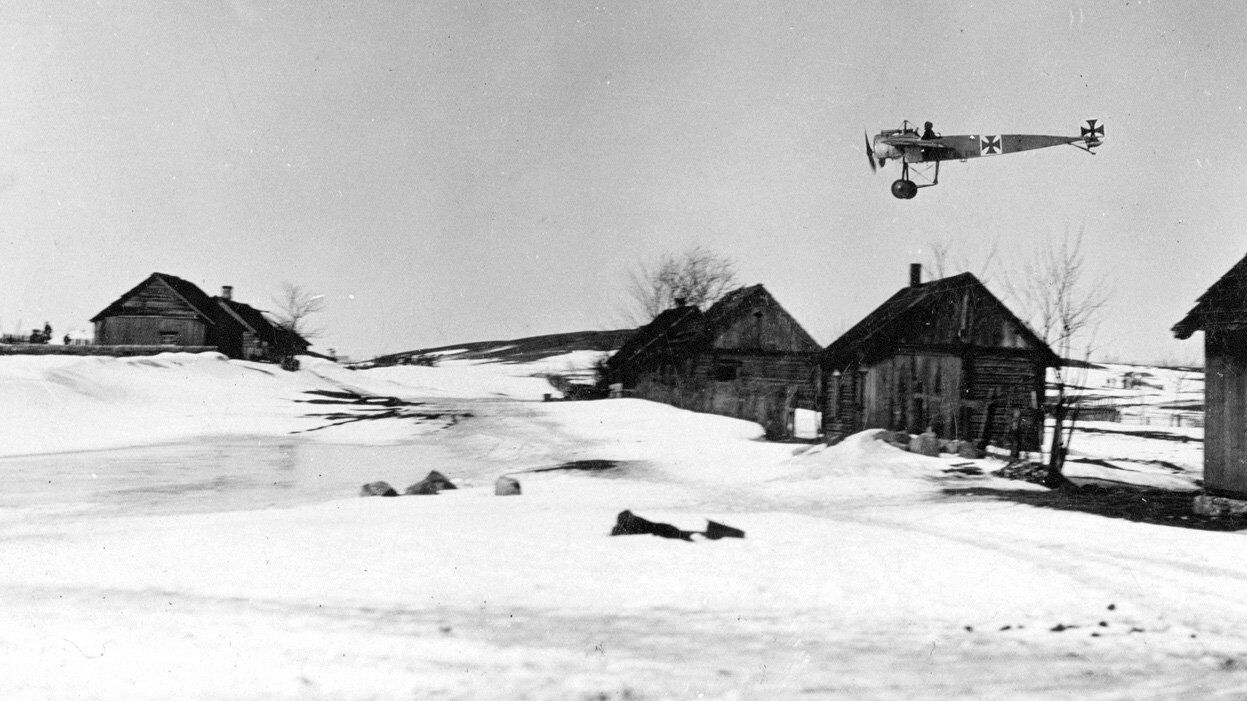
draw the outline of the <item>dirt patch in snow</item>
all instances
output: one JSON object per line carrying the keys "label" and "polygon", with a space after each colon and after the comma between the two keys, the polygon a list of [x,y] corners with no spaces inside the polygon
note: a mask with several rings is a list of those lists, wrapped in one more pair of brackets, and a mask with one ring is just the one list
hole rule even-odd
{"label": "dirt patch in snow", "polygon": [[1247,518],[1214,518],[1195,514],[1192,509],[1193,494],[1160,490],[1123,489],[1092,486],[1069,486],[1049,491],[1011,491],[984,487],[950,488],[943,490],[948,495],[989,498],[1066,511],[1075,511],[1139,522],[1209,531],[1232,531],[1247,530]]}
{"label": "dirt patch in snow", "polygon": [[1193,442],[1202,443],[1203,439],[1170,432],[1154,430],[1116,430],[1093,427],[1079,426],[1077,430],[1084,433],[1119,435],[1131,437],[1181,442]]}
{"label": "dirt patch in snow", "polygon": [[415,411],[411,408],[425,406],[426,402],[404,400],[389,396],[363,395],[347,391],[309,390],[304,393],[318,398],[295,400],[295,402],[343,407],[344,411],[304,414],[310,417],[319,417],[327,422],[323,425],[290,433],[304,433],[366,420],[399,419],[419,422],[440,421],[448,426],[457,423],[460,419],[473,417],[470,412],[458,412],[447,410],[427,410]]}

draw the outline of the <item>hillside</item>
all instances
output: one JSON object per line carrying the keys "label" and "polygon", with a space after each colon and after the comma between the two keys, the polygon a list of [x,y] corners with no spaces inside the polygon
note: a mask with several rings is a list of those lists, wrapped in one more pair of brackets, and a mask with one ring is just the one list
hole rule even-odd
{"label": "hillside", "polygon": [[535,336],[516,339],[471,342],[411,350],[377,357],[365,365],[377,366],[403,364],[413,359],[427,357],[460,360],[479,360],[512,363],[527,363],[569,353],[586,351],[611,352],[619,348],[627,337],[636,329],[619,329],[604,331],[581,331]]}

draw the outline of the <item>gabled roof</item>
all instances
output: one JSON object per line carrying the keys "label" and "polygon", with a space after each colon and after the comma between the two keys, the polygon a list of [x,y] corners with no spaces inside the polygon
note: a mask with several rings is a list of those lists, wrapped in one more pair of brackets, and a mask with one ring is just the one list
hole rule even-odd
{"label": "gabled roof", "polygon": [[1197,303],[1182,320],[1172,327],[1172,331],[1178,339],[1187,339],[1199,330],[1207,330],[1212,327],[1247,326],[1247,257],[1244,257],[1198,298]]}
{"label": "gabled roof", "polygon": [[122,295],[106,308],[90,319],[93,323],[105,317],[121,313],[124,302],[139,292],[154,281],[162,282],[167,285],[200,316],[207,322],[211,324],[217,323],[218,316],[215,305],[210,297],[194,284],[172,275],[156,272]]}
{"label": "gabled roof", "polygon": [[832,362],[861,354],[868,355],[885,350],[912,323],[915,316],[920,316],[957,294],[969,290],[977,291],[1006,318],[1014,324],[1022,337],[1042,355],[1047,363],[1054,365],[1060,360],[1049,346],[997,298],[970,272],[903,288],[833,342],[824,351],[823,360]]}
{"label": "gabled roof", "polygon": [[[750,286],[738,288],[726,294],[704,313],[704,327],[711,332],[729,323],[738,314],[749,309],[752,303],[760,298],[782,311],[785,316],[793,318],[765,288],[761,283]],[[821,346],[816,342],[794,318],[792,329],[801,342],[808,344],[814,352],[821,350]]]}
{"label": "gabled roof", "polygon": [[212,298],[225,312],[230,313],[250,331],[256,334],[266,341],[272,341],[272,330],[274,325],[258,310],[244,303],[237,302],[220,296]]}
{"label": "gabled roof", "polygon": [[691,326],[704,316],[696,306],[683,306],[666,310],[648,324],[639,328],[609,359],[610,364],[617,367],[640,355],[661,339],[682,340],[691,333],[697,332]]}
{"label": "gabled roof", "polygon": [[[676,307],[665,311],[648,324],[638,329],[610,359],[609,364],[617,368],[643,355],[648,349],[711,340],[716,332],[732,323],[738,315],[751,309],[754,302],[761,298],[791,318],[762,284],[734,289],[725,295],[703,313],[695,306]],[[793,319],[792,328],[799,342],[809,346],[811,354],[818,352],[821,346]]]}

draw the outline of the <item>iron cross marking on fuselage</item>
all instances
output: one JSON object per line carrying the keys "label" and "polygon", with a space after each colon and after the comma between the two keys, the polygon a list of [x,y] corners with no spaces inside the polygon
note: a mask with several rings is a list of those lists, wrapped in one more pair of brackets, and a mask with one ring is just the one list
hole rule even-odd
{"label": "iron cross marking on fuselage", "polygon": [[980,137],[980,155],[994,155],[1002,153],[1001,137],[997,135],[985,135]]}

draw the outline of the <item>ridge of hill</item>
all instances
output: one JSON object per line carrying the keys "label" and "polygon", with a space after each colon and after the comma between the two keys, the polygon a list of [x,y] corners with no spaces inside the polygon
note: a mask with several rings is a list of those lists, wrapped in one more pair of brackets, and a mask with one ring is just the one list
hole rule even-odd
{"label": "ridge of hill", "polygon": [[434,356],[443,359],[490,361],[494,362],[521,363],[536,361],[577,351],[614,352],[636,329],[618,329],[601,331],[578,331],[543,335],[507,340],[496,340],[454,344],[412,350],[376,357],[370,363],[381,365],[390,364],[401,364],[415,358]]}

